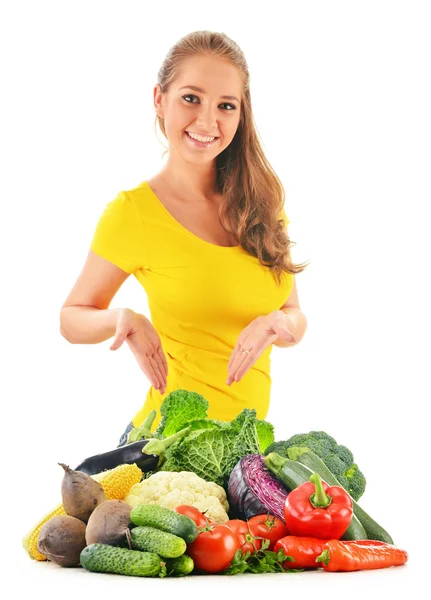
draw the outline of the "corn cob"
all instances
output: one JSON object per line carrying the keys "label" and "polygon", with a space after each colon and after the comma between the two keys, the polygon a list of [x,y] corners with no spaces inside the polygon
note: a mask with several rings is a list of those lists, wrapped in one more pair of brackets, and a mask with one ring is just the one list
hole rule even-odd
{"label": "corn cob", "polygon": [[[108,500],[123,500],[128,494],[132,486],[141,481],[143,473],[141,469],[135,464],[122,464],[113,469],[101,472],[91,477],[101,484]],[[37,543],[40,531],[43,525],[54,516],[62,515],[66,514],[62,504],[59,504],[56,508],[42,518],[32,530],[23,538],[22,545],[32,559],[40,561],[47,560],[45,556],[38,551],[37,547]]]}

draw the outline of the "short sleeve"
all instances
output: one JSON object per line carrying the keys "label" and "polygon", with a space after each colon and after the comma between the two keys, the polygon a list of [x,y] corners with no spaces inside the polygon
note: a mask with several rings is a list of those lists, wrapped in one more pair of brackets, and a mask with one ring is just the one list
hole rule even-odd
{"label": "short sleeve", "polygon": [[121,191],[116,198],[107,204],[97,224],[90,247],[92,251],[111,262],[129,274],[133,274],[141,268],[146,261],[143,224],[136,206],[126,191]]}

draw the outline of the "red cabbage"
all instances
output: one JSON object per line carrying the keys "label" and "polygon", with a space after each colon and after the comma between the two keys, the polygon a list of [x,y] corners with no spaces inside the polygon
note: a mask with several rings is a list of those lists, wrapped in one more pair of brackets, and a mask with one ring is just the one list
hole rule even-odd
{"label": "red cabbage", "polygon": [[256,515],[268,513],[278,517],[284,522],[284,504],[289,491],[265,465],[263,456],[256,454],[250,454],[241,458],[230,474],[227,494],[230,510],[237,518],[246,520]]}

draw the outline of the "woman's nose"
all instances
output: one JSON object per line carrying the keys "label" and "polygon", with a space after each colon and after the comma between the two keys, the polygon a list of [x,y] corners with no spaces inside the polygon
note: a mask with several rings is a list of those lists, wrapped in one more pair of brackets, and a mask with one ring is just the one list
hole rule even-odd
{"label": "woman's nose", "polygon": [[210,134],[212,134],[218,131],[217,118],[215,109],[209,106],[208,107],[202,106],[198,114],[197,119],[197,126],[202,130]]}

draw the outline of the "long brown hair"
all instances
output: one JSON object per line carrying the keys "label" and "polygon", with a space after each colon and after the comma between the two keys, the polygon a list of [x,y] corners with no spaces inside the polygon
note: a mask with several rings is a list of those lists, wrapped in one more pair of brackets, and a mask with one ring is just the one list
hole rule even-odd
{"label": "long brown hair", "polygon": [[[233,235],[242,248],[259,259],[260,263],[270,268],[280,285],[282,271],[292,274],[300,273],[307,267],[307,263],[293,264],[290,253],[290,247],[295,245],[289,238],[286,232],[284,220],[280,217],[285,201],[285,192],[281,182],[265,156],[255,125],[251,106],[249,70],[244,54],[238,45],[225,34],[206,30],[192,32],[183,37],[169,50],[158,73],[157,80],[162,93],[166,93],[177,74],[182,60],[187,57],[199,55],[219,57],[230,61],[240,72],[243,82],[243,101],[239,125],[232,141],[228,147],[216,157],[216,191],[222,195],[219,210],[219,218],[224,229]],[[167,140],[163,119],[156,114],[155,127],[158,122],[162,132]]]}

